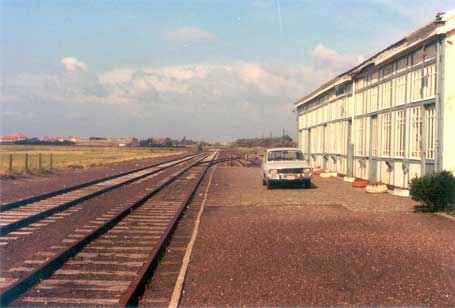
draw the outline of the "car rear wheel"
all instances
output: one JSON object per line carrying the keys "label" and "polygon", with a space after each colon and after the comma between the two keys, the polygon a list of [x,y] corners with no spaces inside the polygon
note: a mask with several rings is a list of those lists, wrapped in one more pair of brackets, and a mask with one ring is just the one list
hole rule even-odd
{"label": "car rear wheel", "polygon": [[266,181],[267,190],[268,189],[272,189],[272,183],[270,181]]}

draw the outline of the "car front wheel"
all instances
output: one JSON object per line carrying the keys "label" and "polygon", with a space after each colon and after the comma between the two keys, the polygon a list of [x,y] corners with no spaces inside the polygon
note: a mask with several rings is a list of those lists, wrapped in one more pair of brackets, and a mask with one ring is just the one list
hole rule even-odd
{"label": "car front wheel", "polygon": [[304,187],[307,188],[311,188],[311,180],[306,180],[304,183]]}

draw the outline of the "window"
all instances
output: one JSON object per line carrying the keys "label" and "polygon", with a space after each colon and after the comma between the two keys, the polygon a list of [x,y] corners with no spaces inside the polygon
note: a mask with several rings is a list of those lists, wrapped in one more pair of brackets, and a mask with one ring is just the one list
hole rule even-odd
{"label": "window", "polygon": [[337,146],[336,142],[337,142],[338,133],[336,129],[336,123],[333,123],[329,125],[330,129],[330,141],[331,147],[329,152],[332,153],[336,153],[337,149],[336,151]]}
{"label": "window", "polygon": [[386,78],[392,74],[393,72],[393,64],[390,64],[384,67],[383,77]]}
{"label": "window", "polygon": [[268,161],[274,161],[293,160],[304,160],[303,155],[301,151],[293,151],[281,150],[279,151],[273,151],[269,152],[268,157]]}
{"label": "window", "polygon": [[355,154],[359,156],[363,156],[364,152],[364,146],[365,148],[364,139],[364,134],[365,132],[364,123],[363,119],[357,119],[355,120],[356,124],[356,139],[355,150]]}
{"label": "window", "polygon": [[422,86],[423,98],[427,98],[431,97],[435,95],[435,88],[436,70],[435,65],[432,65],[424,68],[424,77],[422,81]]}
{"label": "window", "polygon": [[371,155],[374,156],[378,156],[378,119],[377,117],[373,117],[372,120],[372,134],[371,139],[372,137],[371,143],[372,141]]}
{"label": "window", "polygon": [[425,132],[426,150],[426,159],[434,159],[435,157],[435,108],[436,107],[432,106],[425,110],[426,122]]}
{"label": "window", "polygon": [[363,100],[364,98],[363,105],[363,113],[368,113],[370,110],[370,93],[371,89],[367,89],[369,90],[364,91]]}
{"label": "window", "polygon": [[358,90],[362,89],[363,87],[363,79],[359,79],[355,81],[355,89]]}
{"label": "window", "polygon": [[406,110],[400,110],[396,112],[395,125],[396,123],[395,133],[396,131],[395,138],[395,155],[398,157],[404,157],[405,149],[405,140],[406,114]]}
{"label": "window", "polygon": [[406,69],[407,65],[407,59],[406,57],[401,59],[397,62],[397,71],[401,71],[405,69]]}
{"label": "window", "polygon": [[411,147],[410,156],[412,158],[421,158],[421,126],[422,124],[421,111],[420,107],[416,107],[411,109],[411,115],[410,138],[410,149]]}
{"label": "window", "polygon": [[383,104],[382,108],[389,108],[391,104],[391,92],[390,94],[391,88],[391,81],[389,81],[383,84],[382,93],[382,104]]}
{"label": "window", "polygon": [[401,105],[405,103],[406,97],[406,74],[395,79],[396,94],[395,101],[395,105]]}
{"label": "window", "polygon": [[382,151],[382,156],[386,156],[389,157],[391,153],[391,113],[386,113],[382,115],[382,147],[381,145]]}
{"label": "window", "polygon": [[345,154],[346,138],[346,122],[342,121],[344,122],[338,122],[336,125],[336,131],[338,135],[336,139],[336,153],[339,154]]}
{"label": "window", "polygon": [[351,96],[345,98],[345,113],[344,117],[351,116],[352,114],[352,103],[353,97]]}
{"label": "window", "polygon": [[413,53],[412,58],[412,63],[414,66],[419,64],[423,62],[424,56],[424,52],[423,48],[421,48],[419,49]]}
{"label": "window", "polygon": [[372,73],[371,78],[371,83],[374,83],[378,81],[379,79],[379,71],[374,71],[376,72]]}
{"label": "window", "polygon": [[336,92],[336,96],[342,95],[342,94],[346,93],[346,87],[344,86],[340,86],[335,89]]}
{"label": "window", "polygon": [[411,101],[416,101],[421,99],[422,97],[422,85],[423,81],[422,76],[422,70],[419,69],[411,73]]}
{"label": "window", "polygon": [[377,111],[378,109],[378,87],[376,86],[370,90],[371,111]]}
{"label": "window", "polygon": [[339,109],[339,117],[342,118],[346,117],[346,106],[347,98],[344,98],[340,100]]}
{"label": "window", "polygon": [[358,115],[362,114],[364,113],[363,108],[363,98],[364,94],[362,91],[361,93],[357,93],[355,98],[355,102],[356,106],[355,105],[356,110],[355,114]]}

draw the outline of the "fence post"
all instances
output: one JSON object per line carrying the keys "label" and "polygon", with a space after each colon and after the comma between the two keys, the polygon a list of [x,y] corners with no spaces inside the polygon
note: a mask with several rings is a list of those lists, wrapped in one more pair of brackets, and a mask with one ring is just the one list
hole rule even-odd
{"label": "fence post", "polygon": [[9,175],[12,175],[13,173],[13,154],[10,153],[9,156],[9,166],[8,171]]}
{"label": "fence post", "polygon": [[54,154],[50,153],[49,158],[49,169],[52,170],[53,168],[53,155]]}
{"label": "fence post", "polygon": [[24,165],[25,169],[25,173],[28,173],[29,169],[29,163],[28,159],[29,159],[28,153],[25,153],[25,162],[24,160],[25,167]]}

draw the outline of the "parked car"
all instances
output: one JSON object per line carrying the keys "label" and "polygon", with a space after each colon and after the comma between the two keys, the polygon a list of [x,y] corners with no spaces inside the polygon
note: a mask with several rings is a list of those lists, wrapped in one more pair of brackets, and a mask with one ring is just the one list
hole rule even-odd
{"label": "parked car", "polygon": [[307,188],[311,188],[312,169],[304,158],[303,152],[295,148],[272,148],[267,150],[262,162],[262,182],[269,190],[274,183],[283,182],[289,183],[294,182],[301,183]]}

